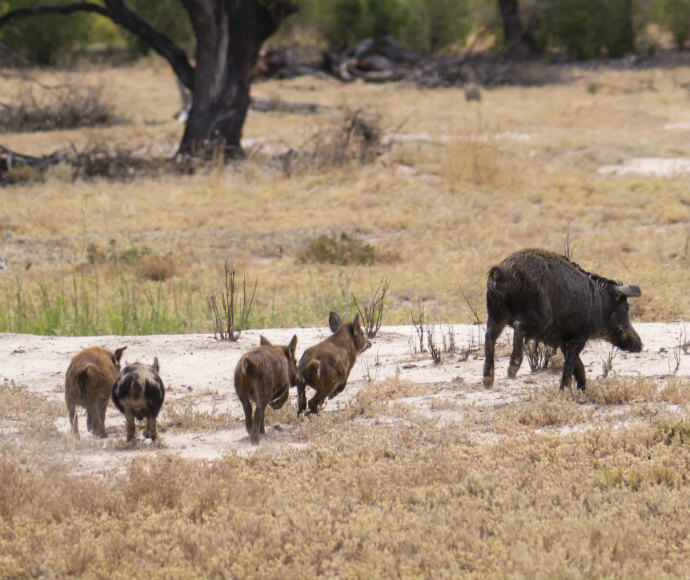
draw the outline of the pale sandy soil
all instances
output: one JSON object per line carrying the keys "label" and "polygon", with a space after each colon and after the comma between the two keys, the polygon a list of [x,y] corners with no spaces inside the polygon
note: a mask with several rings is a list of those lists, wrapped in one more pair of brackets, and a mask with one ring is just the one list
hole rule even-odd
{"label": "pale sandy soil", "polygon": [[[672,177],[678,175],[690,173],[690,159],[683,157],[679,158],[675,157],[663,158],[665,157],[635,157],[626,160],[616,165],[605,165],[598,168],[598,172],[602,174],[629,175],[641,175],[655,177]],[[667,123],[662,127],[666,130],[680,132],[685,132],[690,131],[690,122],[684,121],[679,122]]]}
{"label": "pale sandy soil", "polygon": [[633,174],[658,177],[670,177],[690,172],[690,159],[684,158],[668,158],[646,157],[644,158],[632,158],[619,165],[608,165],[600,167],[598,171],[603,174],[628,175]]}
{"label": "pale sandy soil", "polygon": [[[232,379],[235,366],[242,353],[258,344],[259,335],[264,334],[276,344],[286,344],[295,332],[298,336],[298,358],[305,348],[326,337],[329,331],[324,328],[247,330],[236,343],[215,341],[210,335],[182,335],[115,337],[54,337],[8,334],[0,334],[0,383],[10,383],[62,404],[64,374],[71,357],[84,347],[101,346],[112,349],[126,344],[125,361],[149,361],[158,356],[166,389],[166,400],[158,422],[165,425],[167,408],[182,408],[227,415],[227,425],[189,429],[182,425],[162,430],[160,444],[152,446],[143,441],[140,430],[136,446],[124,446],[124,419],[111,404],[106,419],[108,438],[101,441],[86,433],[84,411],[80,413],[81,441],[71,439],[66,414],[55,423],[64,440],[47,446],[45,451],[72,462],[76,471],[102,471],[120,467],[132,458],[151,453],[175,453],[184,457],[211,460],[233,450],[245,454],[253,449],[244,430],[243,414],[235,393]],[[454,335],[456,352],[443,354],[441,364],[434,365],[428,352],[418,354],[419,342],[413,326],[382,327],[370,350],[358,358],[345,392],[328,404],[323,413],[349,405],[359,390],[396,375],[401,379],[422,385],[421,394],[398,399],[420,414],[433,419],[461,423],[466,414],[490,411],[523,401],[535,390],[558,384],[559,370],[532,373],[526,359],[516,380],[506,379],[511,330],[504,331],[497,350],[496,381],[492,389],[485,389],[481,382],[483,359],[483,327],[470,325],[436,326],[437,342],[441,343],[441,332]],[[686,324],[641,323],[635,325],[644,342],[644,350],[638,354],[617,352],[613,362],[613,372],[622,376],[639,375],[661,380],[675,367],[674,349],[687,340]],[[261,444],[262,449],[306,445],[291,436],[296,423],[279,424],[269,408],[267,412],[267,433]],[[602,375],[602,362],[611,351],[610,344],[592,340],[582,354],[589,381]],[[20,420],[0,420],[4,440],[21,439]],[[690,374],[690,356],[681,353],[677,376],[687,378]],[[290,401],[294,403],[296,395],[293,389]],[[311,417],[300,420],[320,420]]]}

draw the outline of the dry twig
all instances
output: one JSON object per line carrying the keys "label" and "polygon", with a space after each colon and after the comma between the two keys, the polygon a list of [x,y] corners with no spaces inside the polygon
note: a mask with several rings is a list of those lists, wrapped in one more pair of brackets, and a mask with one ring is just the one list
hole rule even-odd
{"label": "dry twig", "polygon": [[427,327],[427,342],[432,359],[435,364],[440,364],[441,360],[442,350],[436,342],[435,337],[435,327],[436,326],[432,325]]}
{"label": "dry twig", "polygon": [[613,361],[618,353],[618,349],[612,345],[606,357],[602,357],[602,378],[607,378],[613,369]]}
{"label": "dry twig", "polygon": [[563,241],[563,256],[570,260],[573,258],[574,253],[574,249],[571,243],[571,232],[572,218],[567,218],[566,233],[565,237]]}
{"label": "dry twig", "polygon": [[412,323],[415,328],[419,342],[419,353],[425,352],[424,340],[425,330],[424,325],[424,321],[425,317],[424,310],[422,303],[419,300],[418,306],[417,316],[415,318],[415,313],[411,311],[411,317]]}
{"label": "dry twig", "polygon": [[530,339],[525,344],[528,361],[532,372],[546,369],[556,353],[555,349],[535,339]]}
{"label": "dry twig", "polygon": [[458,286],[464,300],[474,318],[474,324],[482,325],[481,317],[480,319],[477,308],[472,304],[464,291],[463,287],[459,284]]}
{"label": "dry twig", "polygon": [[256,278],[250,297],[248,291],[246,275],[243,273],[241,295],[236,280],[236,270],[226,261],[224,265],[224,287],[220,295],[220,305],[217,293],[213,290],[207,298],[207,307],[212,320],[215,340],[223,340],[236,341],[243,330],[247,328],[248,319],[253,305],[257,284]]}
{"label": "dry twig", "polygon": [[381,326],[384,307],[384,300],[389,287],[389,280],[384,276],[380,281],[376,290],[367,303],[363,303],[362,308],[353,292],[352,297],[355,305],[363,321],[368,338],[374,338]]}

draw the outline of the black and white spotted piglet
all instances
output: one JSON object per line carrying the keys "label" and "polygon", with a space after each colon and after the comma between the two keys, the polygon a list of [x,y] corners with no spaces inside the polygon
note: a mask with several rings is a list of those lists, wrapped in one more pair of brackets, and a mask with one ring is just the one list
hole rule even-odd
{"label": "black and white spotted piglet", "polygon": [[152,366],[137,362],[126,366],[120,373],[113,386],[112,393],[112,400],[115,405],[126,417],[127,434],[125,439],[129,442],[135,439],[135,418],[140,420],[147,419],[144,436],[156,441],[157,436],[156,419],[164,400],[165,394],[165,389],[159,374],[158,358],[154,358]]}

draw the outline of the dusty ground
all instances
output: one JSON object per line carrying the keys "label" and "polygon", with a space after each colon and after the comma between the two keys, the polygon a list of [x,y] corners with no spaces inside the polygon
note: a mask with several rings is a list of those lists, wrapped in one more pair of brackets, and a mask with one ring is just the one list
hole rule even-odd
{"label": "dusty ground", "polygon": [[[328,335],[327,328],[302,328],[246,331],[237,343],[219,342],[208,335],[116,337],[52,337],[6,334],[0,335],[0,383],[13,385],[62,406],[64,373],[71,357],[82,348],[97,345],[112,349],[127,344],[124,359],[150,361],[156,355],[160,360],[162,377],[166,385],[166,400],[159,419],[161,443],[151,446],[139,433],[136,446],[124,446],[124,418],[110,405],[106,420],[108,439],[99,440],[86,433],[83,409],[80,415],[81,441],[72,440],[65,411],[54,419],[59,437],[35,448],[40,455],[52,455],[72,462],[75,472],[99,472],[122,467],[133,458],[152,453],[170,453],[190,458],[213,460],[233,450],[243,454],[253,450],[244,428],[242,411],[233,389],[233,370],[241,354],[258,343],[259,334],[263,333],[276,344],[287,343],[294,332],[299,336],[298,357],[305,348]],[[454,422],[476,440],[493,440],[497,435],[490,422],[480,420],[498,410],[531,400],[535,392],[556,388],[560,375],[559,368],[532,374],[526,358],[516,381],[505,379],[509,352],[510,331],[505,331],[499,344],[495,387],[488,390],[481,385],[483,328],[473,325],[436,326],[436,343],[453,335],[456,352],[443,354],[441,364],[435,365],[427,351],[419,355],[419,342],[414,326],[382,327],[372,346],[356,363],[346,390],[328,404],[323,413],[355,404],[357,395],[388,380],[394,387],[384,392],[388,404],[403,403],[403,411],[372,419],[403,422],[410,411],[441,423]],[[644,340],[644,351],[638,355],[616,351],[611,372],[619,376],[644,377],[660,382],[671,374],[679,359],[678,378],[690,377],[690,358],[679,346],[687,342],[685,324],[642,323],[635,326]],[[267,411],[267,434],[261,443],[262,449],[309,445],[293,437],[297,426],[294,390],[289,403],[280,412]],[[608,343],[591,341],[582,355],[590,384],[602,376],[603,364],[612,351]],[[605,417],[608,422],[625,423],[631,421],[622,404],[600,408],[580,395],[579,405],[588,410],[588,423]],[[0,421],[4,438],[23,442],[22,419],[5,417]],[[567,432],[579,427],[576,422],[562,427]],[[666,410],[672,412],[679,407],[668,404]],[[405,385],[398,394],[394,385]],[[306,421],[320,421],[319,417],[302,419]]]}

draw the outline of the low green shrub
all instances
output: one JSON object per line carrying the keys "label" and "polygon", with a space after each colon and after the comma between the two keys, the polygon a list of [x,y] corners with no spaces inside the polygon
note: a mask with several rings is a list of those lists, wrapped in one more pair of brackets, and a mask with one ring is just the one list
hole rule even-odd
{"label": "low green shrub", "polygon": [[657,0],[660,21],[663,26],[670,31],[678,47],[682,48],[690,38],[690,0]]}

